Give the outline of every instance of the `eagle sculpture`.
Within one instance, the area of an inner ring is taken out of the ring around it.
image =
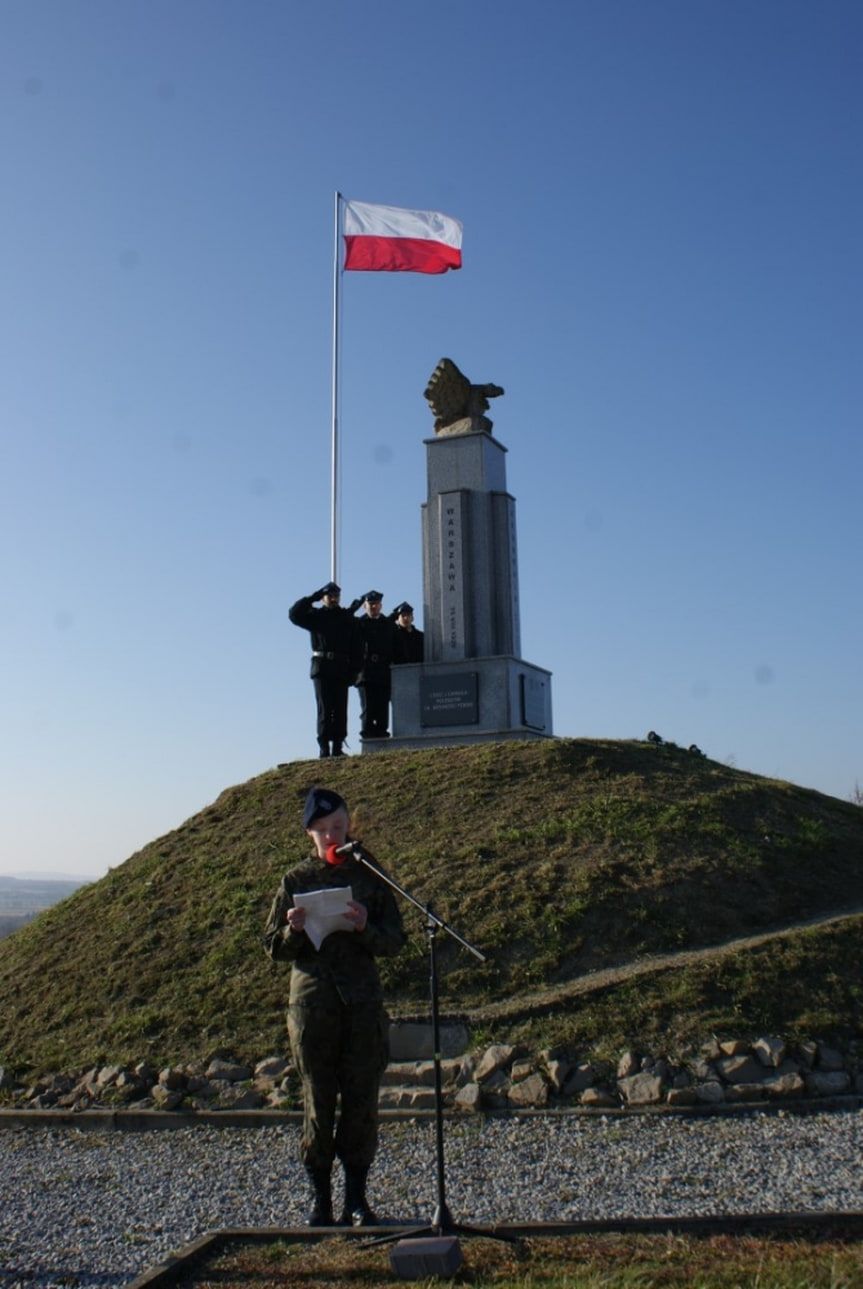
[[[504,395],[503,388],[494,384],[473,385],[450,359],[442,358],[431,375],[424,396],[429,403],[435,416],[434,428],[435,434],[452,434],[484,431],[491,432],[493,422],[483,414],[489,409],[488,399]]]

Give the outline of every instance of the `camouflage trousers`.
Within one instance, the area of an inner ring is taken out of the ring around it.
[[[378,1097],[381,1076],[389,1060],[388,1019],[380,1001],[346,1004],[336,999],[317,1005],[312,1000],[290,1004],[288,1012],[288,1031],[294,1060],[303,1083],[304,1117],[300,1154],[303,1164],[316,1171],[329,1171],[336,1156],[350,1169],[370,1166],[376,1150],[378,1134]],[[336,1109],[340,1097],[339,1121],[336,1126]]]

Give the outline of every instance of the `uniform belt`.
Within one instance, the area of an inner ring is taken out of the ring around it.
[[[321,658],[332,661],[348,661],[348,655],[330,651],[320,651],[316,650],[312,652],[312,658]]]

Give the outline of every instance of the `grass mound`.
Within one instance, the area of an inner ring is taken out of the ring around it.
[[[207,808],[0,943],[0,1063],[19,1071],[72,1070],[99,1063],[199,1061],[220,1048],[249,1061],[284,1048],[285,971],[268,963],[261,946],[261,930],[281,873],[309,850],[299,819],[308,787],[321,781],[341,792],[356,812],[355,831],[398,881],[489,957],[480,965],[448,936],[439,941],[442,1009],[470,1016],[490,1037],[516,1036],[531,1043],[680,1040],[733,1025],[736,1033],[773,1028],[793,1036],[848,1037],[860,1015],[859,920],[791,931],[802,923],[863,908],[863,812],[858,806],[739,771],[669,745],[563,739],[383,753],[328,762],[292,762],[226,790]],[[420,913],[405,908],[410,943],[401,957],[382,963],[386,992],[394,1015],[425,1014],[428,994],[427,946]],[[771,936],[757,948],[691,959],[739,937]],[[637,969],[647,956],[674,962],[647,977]],[[620,973],[604,987],[583,988],[609,970]]]

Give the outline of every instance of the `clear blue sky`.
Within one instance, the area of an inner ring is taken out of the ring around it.
[[[719,760],[848,799],[863,780],[863,465],[861,399],[863,340],[863,7],[858,0],[440,0],[433,6],[399,0],[1,0],[0,139],[3,161],[0,342],[2,730],[0,872],[43,870],[98,876],[212,801],[226,787],[316,751],[307,634],[288,624],[289,603],[328,579],[333,196],[447,212],[464,222],[464,270],[442,276],[348,273],[343,280],[341,581],[349,598],[372,586],[422,604],[420,515],[431,414],[421,394],[438,359],[448,355],[474,380],[506,387],[492,411],[517,506],[524,659],[550,670],[557,735],[640,739],[650,729]]]

